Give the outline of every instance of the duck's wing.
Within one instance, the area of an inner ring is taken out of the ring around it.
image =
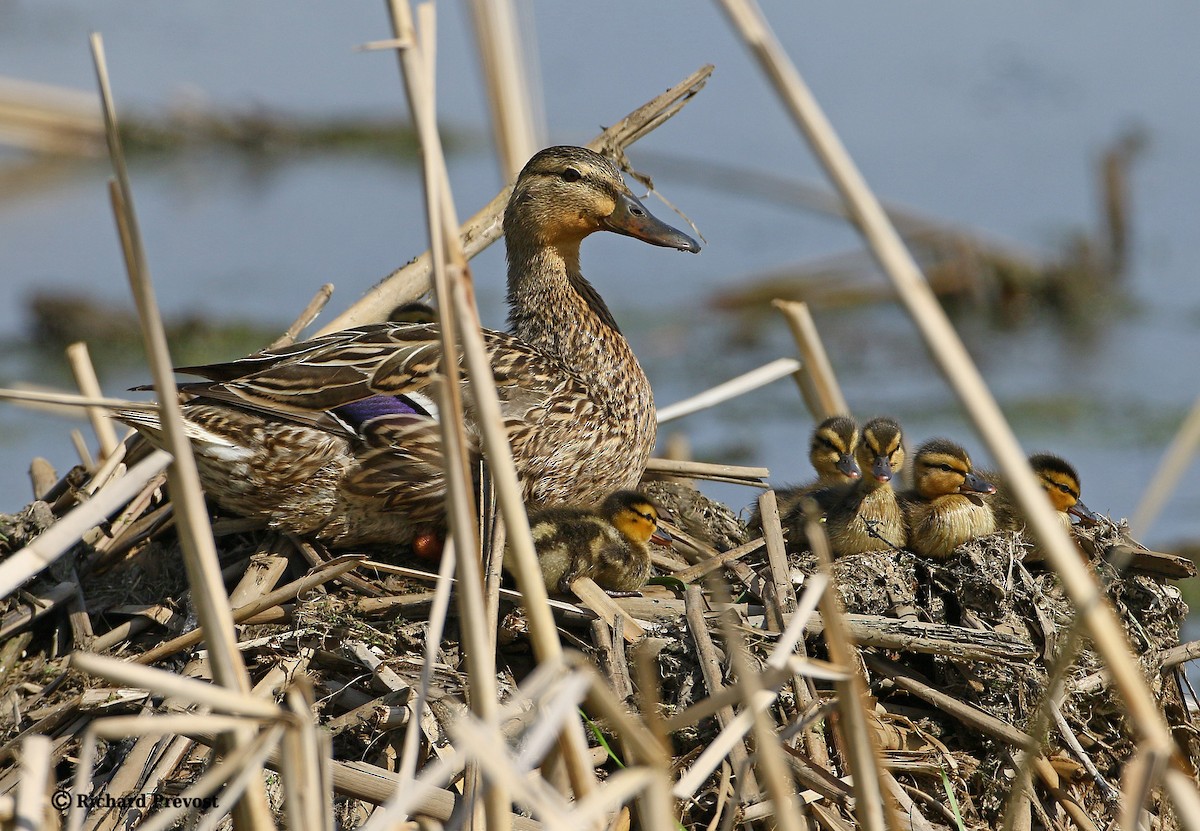
[[[300,415],[338,410],[376,396],[394,396],[404,401],[413,413],[436,418],[436,407],[426,390],[441,365],[440,327],[436,324],[386,323],[351,329],[274,350],[269,350],[229,363],[183,368],[178,371],[207,377],[210,381],[183,385],[182,390],[189,394],[265,411],[279,411]],[[505,416],[519,418],[532,408],[544,406],[550,396],[560,402],[587,399],[587,387],[562,363],[507,333],[484,330],[484,339]]]

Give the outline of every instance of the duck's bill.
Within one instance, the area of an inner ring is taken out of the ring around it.
[[[1086,522],[1093,523],[1098,523],[1102,521],[1101,517],[1090,510],[1081,502],[1077,502],[1073,506],[1068,509],[1068,513],[1073,515]]]
[[[617,198],[615,207],[612,213],[601,221],[603,226],[607,230],[630,236],[651,244],[696,253],[701,250],[700,244],[692,238],[656,218],[634,196],[627,194],[620,194]]]
[[[658,526],[650,537],[651,542],[664,547],[670,547],[673,541],[671,534],[660,526]]]
[[[970,492],[984,494],[994,494],[997,489],[993,484],[972,473],[968,473],[963,484],[960,488],[960,492]]]
[[[858,479],[861,475],[861,470],[854,458],[848,455],[844,455],[839,458],[835,466],[838,471],[850,479]]]
[[[881,483],[889,482],[892,478],[893,472],[890,462],[885,456],[877,456],[874,461],[872,467],[872,474],[877,481]]]

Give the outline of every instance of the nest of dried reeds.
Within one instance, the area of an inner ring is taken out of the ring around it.
[[[970,543],[947,563],[932,563],[900,550],[841,558],[833,564],[834,582],[869,685],[871,729],[904,810],[936,824],[990,829],[1001,822],[1029,735],[1038,742],[1028,809],[1047,828],[1076,812],[1100,827],[1116,814],[1121,774],[1135,754],[1137,732],[1094,650],[1077,636],[1073,607],[1054,573],[1024,559],[1032,547],[1020,534],[1002,533]],[[434,650],[428,651],[435,576],[418,562],[383,571],[335,559],[311,544],[218,518],[220,559],[240,627],[237,640],[256,691],[298,689],[329,743],[334,811],[342,827],[359,826],[390,794],[423,671],[428,679],[418,757],[423,768],[452,752],[469,689],[461,632],[453,613]],[[105,683],[69,668],[70,650],[86,649],[187,677],[205,677],[205,654],[194,640],[195,617],[166,493],[152,480],[140,511],[116,529],[102,526],[39,578],[5,599],[2,609],[0,793],[12,791],[24,773],[20,748],[30,734],[50,738],[55,784],[68,789],[91,724],[104,717],[196,712],[157,690]],[[702,754],[732,728],[741,707],[713,703],[742,672],[768,675],[781,630],[769,611],[772,567],[761,546],[711,574],[709,588],[669,581],[616,604],[647,633],[630,644],[582,605],[558,600],[555,619],[563,639],[597,665],[630,719],[661,726],[673,779],[692,775]],[[839,694],[832,683],[788,671],[771,676],[766,688],[779,692],[763,714],[801,799],[826,828],[855,825]],[[1177,589],[1158,577],[1120,571],[1102,555],[1129,544],[1123,528],[1108,524],[1078,531],[1097,556],[1090,561],[1140,658],[1143,672],[1189,759],[1199,757],[1176,648],[1186,610]],[[163,741],[157,736],[104,739],[95,750],[88,827],[102,827],[150,804],[136,795],[186,795],[212,762],[214,736],[200,729]],[[756,772],[762,757],[752,733],[732,744],[674,811],[686,829],[768,816],[774,809]],[[745,546],[746,532],[732,512],[677,480],[646,484],[675,517],[680,542],[659,564],[680,557],[676,574],[706,560],[713,540],[722,551]],[[521,691],[535,665],[519,602],[502,598],[496,658],[501,699],[517,705],[502,731],[514,741],[528,737],[539,712]],[[75,471],[54,502],[36,501],[18,515],[0,518],[5,552],[13,552],[55,524],[57,514],[81,498],[91,477]],[[601,782],[628,763],[622,725],[586,705],[591,762]],[[828,658],[824,620],[815,617],[796,651],[816,659]],[[445,822],[458,798],[451,778],[443,800],[427,799],[410,811]],[[821,571],[814,556],[804,552],[788,560],[788,582],[802,586]],[[1146,805],[1160,829],[1179,827],[1174,814],[1157,797]],[[1057,673],[1063,689],[1047,707],[1046,690]],[[283,789],[267,789],[275,810],[284,812]],[[544,761],[540,773],[553,782],[553,766]]]

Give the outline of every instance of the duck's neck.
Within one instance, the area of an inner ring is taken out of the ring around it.
[[[597,337],[624,343],[624,339],[609,309],[596,291],[582,276],[579,265],[579,247],[577,243],[554,246],[509,246],[508,294],[510,330],[523,341],[575,364],[575,357],[597,351]]]

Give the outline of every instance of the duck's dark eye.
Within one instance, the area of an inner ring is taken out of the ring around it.
[[[575,168],[567,167],[561,174],[562,179],[567,182],[574,182],[578,181],[582,178],[582,174]]]

